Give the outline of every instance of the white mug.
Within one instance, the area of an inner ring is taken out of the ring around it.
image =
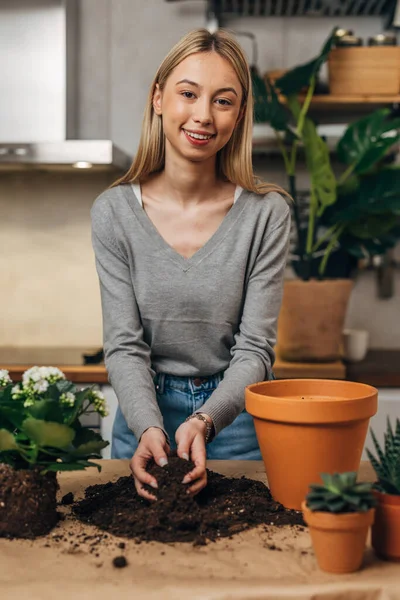
[[[365,358],[368,348],[369,336],[369,332],[365,330],[353,329],[345,329],[342,334],[342,353],[344,359],[350,362],[357,362],[362,360]]]

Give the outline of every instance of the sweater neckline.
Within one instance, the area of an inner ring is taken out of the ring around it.
[[[215,248],[219,245],[230,231],[241,214],[245,207],[247,195],[246,190],[242,189],[238,197],[225,216],[217,229],[207,241],[191,257],[187,258],[174,249],[163,237],[153,223],[141,205],[133,190],[132,185],[124,184],[117,188],[129,204],[140,224],[160,250],[181,267],[185,271],[199,263],[207,256],[213,252]]]

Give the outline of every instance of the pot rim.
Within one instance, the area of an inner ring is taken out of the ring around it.
[[[381,492],[378,490],[374,489],[373,492],[376,496],[380,504],[393,506],[397,506],[400,510],[400,495],[385,493],[386,492]]]
[[[376,414],[378,390],[374,387],[367,384],[352,381],[329,379],[300,378],[296,379],[282,379],[255,383],[245,387],[245,396],[246,410],[254,417],[274,421],[298,423],[320,423],[347,422],[369,418]],[[301,399],[301,394],[308,395],[315,395],[315,399],[311,400]],[[273,392],[279,390],[283,393],[288,388],[287,396],[280,396]],[[320,394],[325,386],[326,394]],[[341,397],[339,388],[344,391]],[[297,387],[302,391],[295,393]]]
[[[351,529],[356,529],[370,526],[373,524],[375,515],[375,508],[372,508],[365,512],[332,513],[320,511],[312,511],[307,507],[305,499],[303,500],[301,506],[302,513],[305,521],[309,527],[324,530],[341,530],[345,531]]]

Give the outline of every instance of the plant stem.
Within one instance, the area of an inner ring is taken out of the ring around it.
[[[314,236],[315,217],[316,211],[316,200],[314,188],[311,181],[310,204],[309,217],[308,226],[306,246],[306,254],[312,254],[312,248]]]
[[[347,178],[352,174],[355,168],[356,164],[351,164],[346,170],[339,178],[338,181],[338,186],[342,185]]]
[[[341,225],[336,232],[332,237],[327,247],[323,258],[319,267],[319,276],[323,276],[329,258],[333,250],[335,245],[343,231],[345,227],[344,225]]]
[[[301,108],[297,125],[297,132],[299,136],[301,136],[306,116],[315,90],[316,80],[315,76],[313,76],[310,81],[309,89],[308,88],[305,100]]]
[[[298,205],[297,200],[296,179],[294,174],[289,174],[289,188],[290,194],[293,199],[293,205],[295,220],[298,242],[298,248],[300,256],[302,257],[304,253],[304,248],[303,233],[301,227],[301,223],[299,209]]]
[[[281,152],[284,162],[285,166],[285,170],[288,176],[290,173],[290,165],[287,151],[286,150],[281,138],[277,130],[273,129],[276,138],[278,143],[279,148]]]
[[[334,232],[335,230],[338,226],[338,224],[336,224],[327,230],[327,232],[316,242],[311,251],[313,253],[328,239],[329,239]]]

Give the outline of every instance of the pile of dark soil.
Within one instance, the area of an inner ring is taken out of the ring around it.
[[[199,545],[246,530],[261,524],[281,526],[286,525],[304,525],[301,513],[287,509],[273,500],[268,488],[261,482],[244,478],[229,478],[208,470],[208,486],[193,498],[186,493],[187,487],[181,483],[184,475],[193,468],[193,464],[176,457],[169,459],[169,464],[162,469],[153,463],[148,469],[156,478],[159,486],[158,490],[148,489],[158,498],[157,502],[149,502],[143,499],[137,494],[132,477],[121,477],[114,483],[90,486],[86,490],[84,499],[74,504],[73,512],[79,519],[116,535],[143,541],[178,542],[192,542]]]
[[[16,470],[6,464],[0,464],[0,537],[33,539],[38,536],[47,534],[56,524],[58,520],[56,494],[58,487],[56,473],[52,472],[41,475],[39,469],[25,470]]]

